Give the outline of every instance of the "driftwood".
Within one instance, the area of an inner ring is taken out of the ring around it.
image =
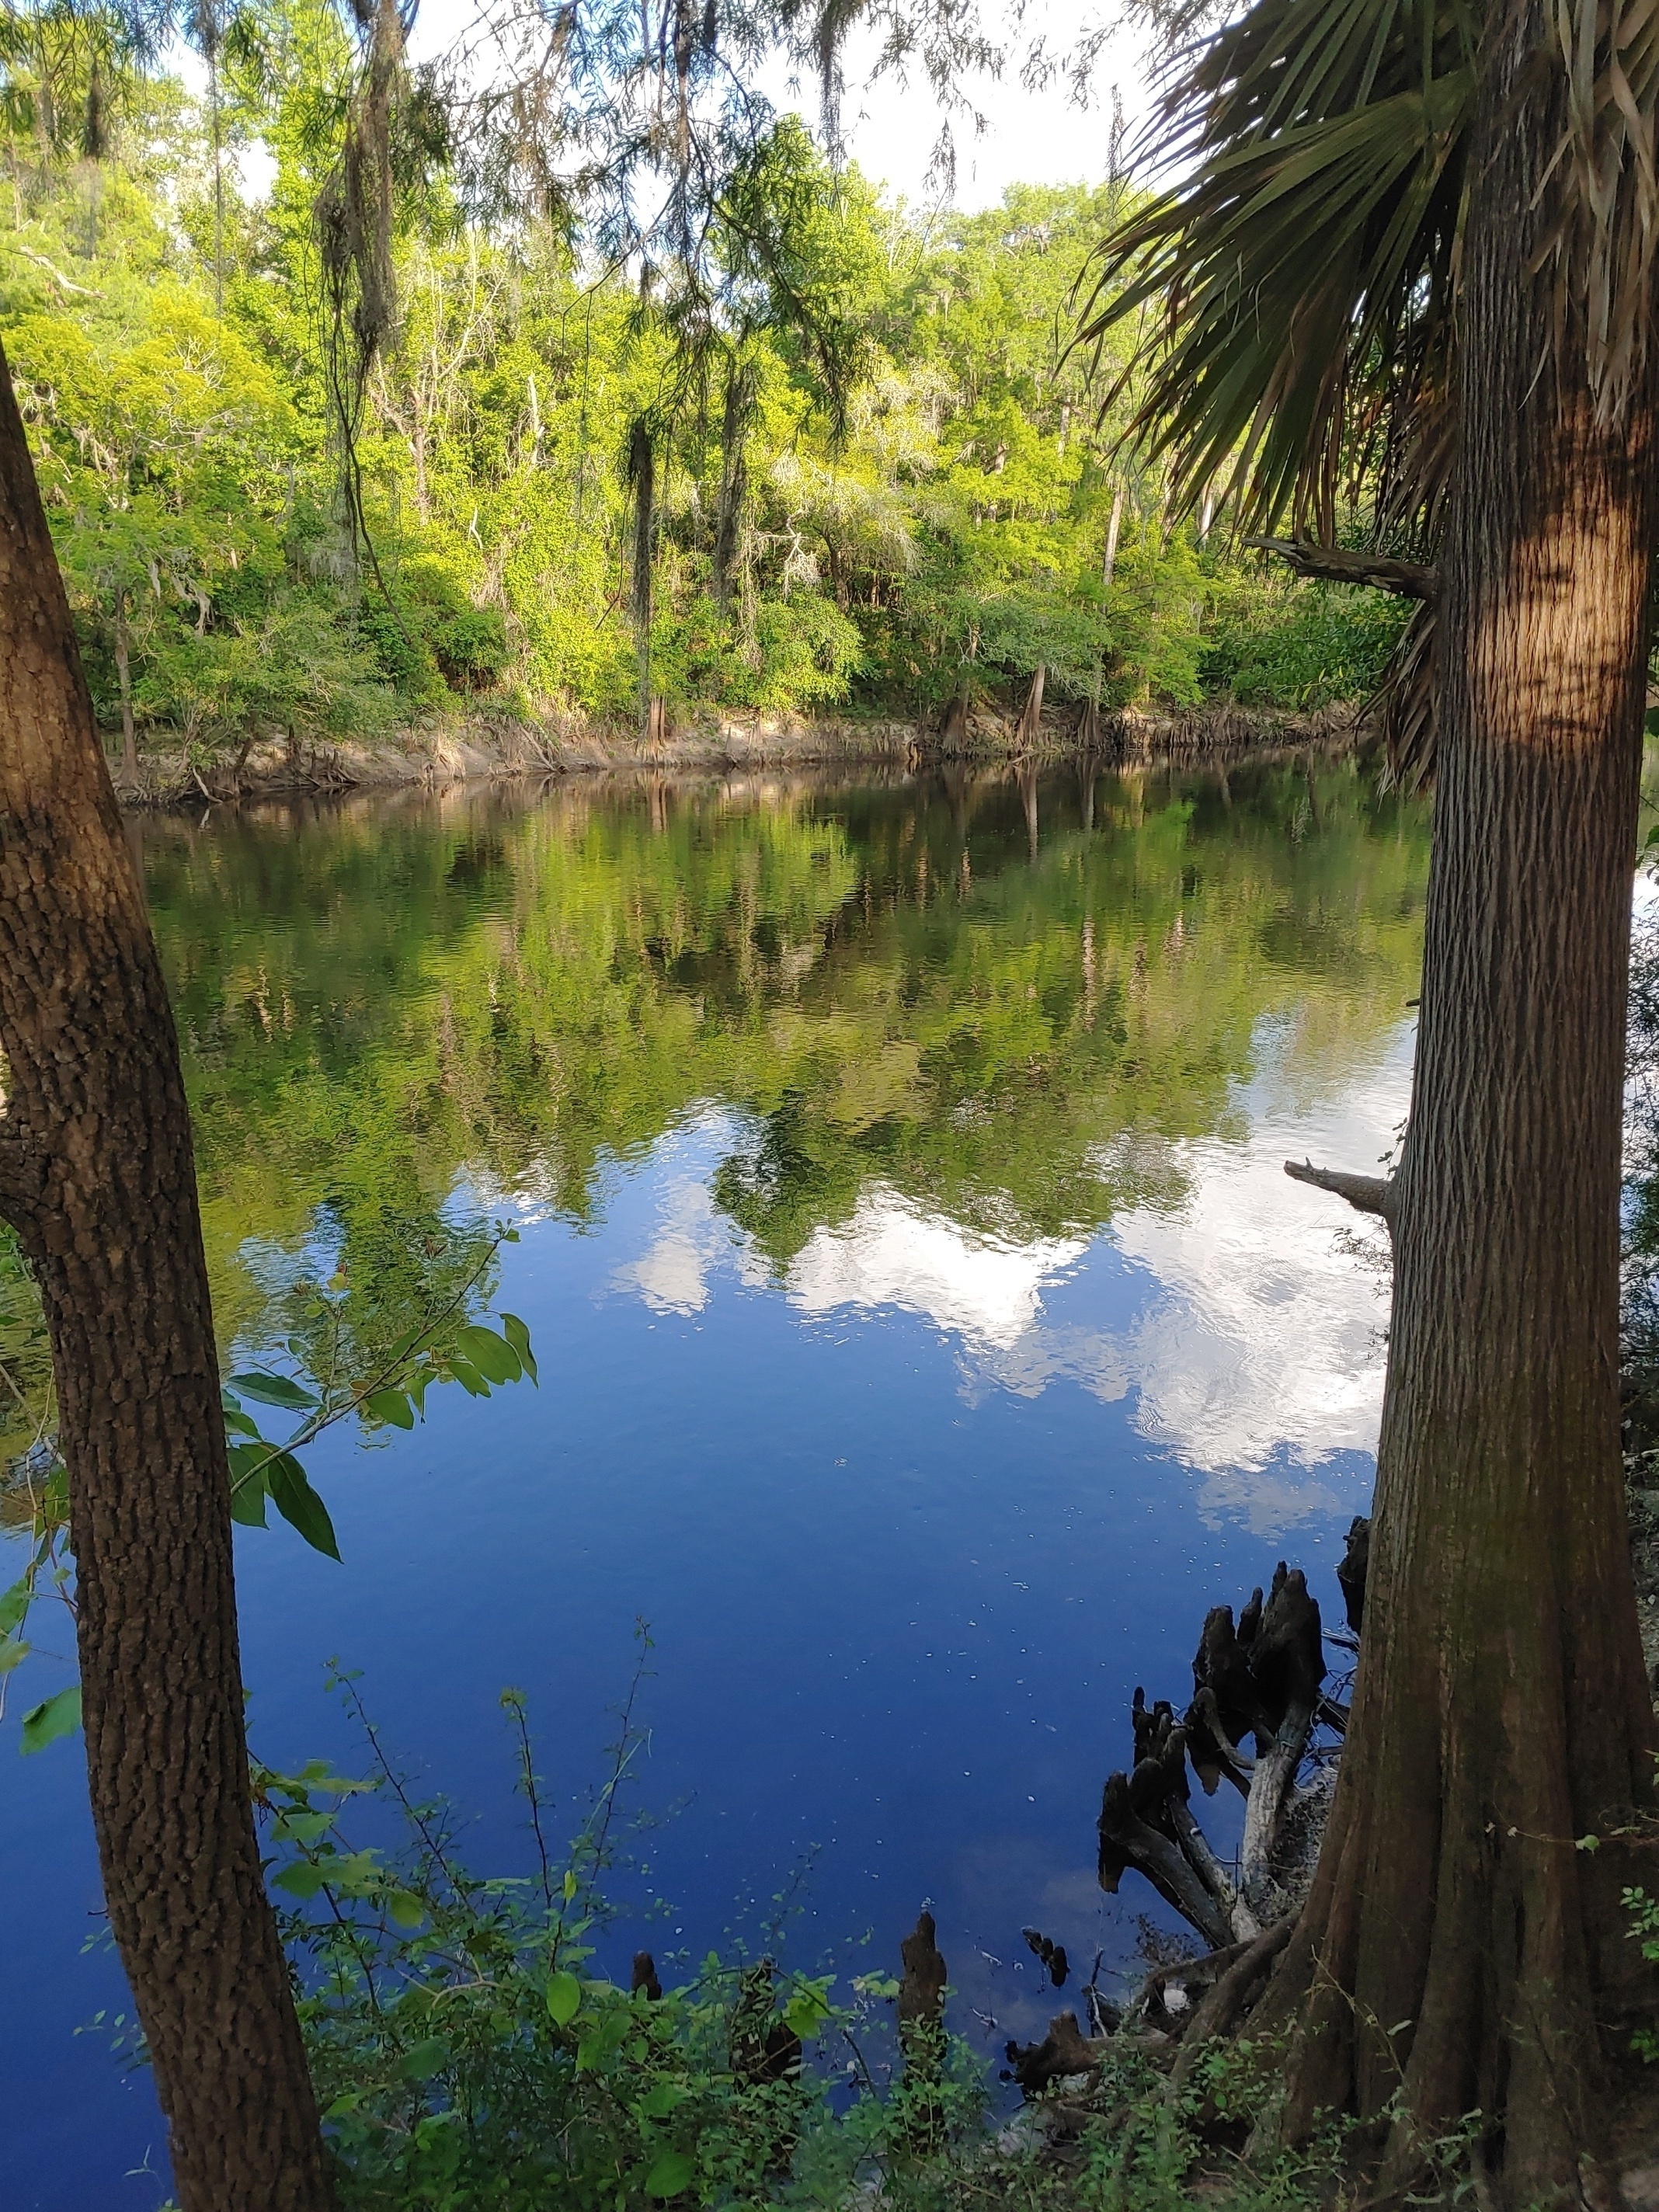
[[[1280,1561],[1267,1596],[1256,1588],[1235,1620],[1231,1607],[1217,1606],[1207,1613],[1193,1665],[1194,1698],[1180,1723],[1167,1699],[1148,1705],[1144,1688],[1136,1688],[1131,1711],[1135,1766],[1107,1778],[1098,1826],[1098,1876],[1102,1887],[1115,1893],[1126,1869],[1139,1871],[1218,1953],[1259,1940],[1273,1895],[1273,1860],[1297,1776],[1317,1725],[1344,1734],[1348,1709],[1324,1692],[1323,1627],[1303,1572]],[[1206,1794],[1213,1794],[1224,1775],[1247,1799],[1237,1875],[1223,1865],[1193,1814],[1187,1771],[1188,1757]]]
[[[1088,2039],[1082,2034],[1074,2012],[1065,2012],[1052,2019],[1046,2038],[1039,2044],[1022,2045],[1011,2039],[1006,2045],[1006,2054],[1014,2077],[1027,2098],[1039,2094],[1055,2081],[1091,2072],[1099,2068],[1111,2050],[1109,2038]]]
[[[1294,1916],[1289,1916],[1273,1925],[1237,1954],[1195,2010],[1182,2035],[1169,2085],[1171,2101],[1179,2099],[1206,2045],[1227,2030],[1248,2002],[1258,1982],[1264,1977],[1289,1939],[1294,1926]]]
[[[1106,1780],[1099,1822],[1098,1877],[1102,1888],[1115,1893],[1123,1870],[1133,1866],[1215,1948],[1231,1939],[1232,1931],[1223,1900],[1212,1893],[1170,1834],[1152,1826],[1135,1808],[1131,1778],[1119,1771]]]

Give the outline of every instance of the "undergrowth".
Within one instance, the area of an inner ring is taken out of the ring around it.
[[[629,1704],[609,1776],[568,1844],[555,1847],[522,1697],[503,1696],[533,1848],[527,1875],[478,1877],[459,1858],[447,1808],[416,1797],[386,1753],[349,1675],[333,1679],[362,1729],[371,1772],[361,1779],[315,1763],[291,1775],[258,1766],[254,1786],[270,1852],[270,1881],[300,1990],[300,2013],[344,2212],[645,2212],[650,2208],[894,2207],[894,2212],[975,2212],[994,2205],[1038,2212],[1160,2212],[1199,2200],[1230,2212],[1309,2212],[1338,2197],[1345,2136],[1334,2125],[1296,2154],[1253,2158],[1247,2144],[1273,2057],[1243,2039],[1203,2057],[1176,2099],[1154,2049],[1122,2042],[1098,2069],[1009,2121],[995,2116],[987,2063],[954,2036],[911,2038],[908,2068],[893,2015],[900,1985],[884,1973],[806,1974],[763,1955],[708,1956],[657,1981],[641,1954],[629,1990],[608,1981],[597,1966],[620,1794],[639,1741]],[[394,1811],[399,1842],[386,1851],[352,1839],[353,1811],[371,1797]]]

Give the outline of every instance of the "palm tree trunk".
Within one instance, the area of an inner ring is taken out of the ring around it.
[[[244,1738],[224,1428],[187,1110],[173,1021],[134,860],[124,836],[10,381],[0,357],[0,1030],[9,1074],[0,1129],[0,1210],[18,1229],[38,1274],[52,1336],[77,1582],[77,1635],[91,1801],[108,1916],[153,2058],[181,2203],[191,2212],[325,2212],[332,2197],[285,1963],[262,1881]]]
[[[1493,2187],[1510,2205],[1577,2199],[1581,2159],[1605,2148],[1603,2023],[1613,2021],[1642,1964],[1621,1923],[1620,1887],[1645,1874],[1618,1840],[1581,1851],[1574,1839],[1614,1832],[1653,1801],[1655,1726],[1638,1632],[1623,1499],[1617,1376],[1622,1048],[1656,466],[1652,368],[1622,422],[1598,427],[1583,368],[1583,330],[1571,322],[1553,369],[1537,374],[1548,307],[1532,277],[1549,210],[1540,187],[1561,132],[1560,98],[1538,62],[1544,20],[1537,0],[1522,0],[1488,20],[1465,253],[1459,447],[1441,574],[1437,785],[1414,1101],[1395,1193],[1395,1285],[1362,1656],[1337,1796],[1310,1900],[1267,2005],[1296,2023],[1288,2124],[1305,2130],[1315,2107],[1352,2105],[1387,2127],[1384,2190],[1408,2185],[1429,2142],[1479,2108]]]

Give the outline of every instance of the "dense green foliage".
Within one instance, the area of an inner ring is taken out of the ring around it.
[[[373,556],[346,529],[314,224],[317,194],[337,155],[350,58],[336,19],[313,0],[284,0],[240,23],[204,100],[177,82],[125,80],[108,106],[101,159],[81,158],[40,125],[43,60],[12,62],[8,205],[0,210],[0,319],[105,723],[181,734],[200,762],[283,735],[296,749],[465,710],[632,717],[643,682],[675,714],[846,707],[932,717],[956,697],[1014,703],[1042,665],[1050,701],[1190,702],[1229,686],[1250,703],[1304,706],[1363,692],[1376,678],[1396,629],[1393,610],[1288,591],[1166,517],[1163,477],[1112,453],[1133,389],[1104,421],[1084,355],[1067,352],[1074,285],[1125,190],[1015,188],[988,214],[921,219],[882,204],[857,173],[835,177],[796,120],[775,127],[723,198],[720,343],[689,361],[673,282],[599,266],[562,225],[464,222],[443,169],[429,163],[404,195],[397,246],[401,327],[371,372],[356,458]],[[650,444],[648,625],[640,608],[629,453],[637,433]],[[84,96],[73,51],[58,58],[58,106]]]
[[[635,1745],[631,1698],[611,1772],[566,1844],[535,1766],[523,1697],[502,1694],[535,1847],[526,1874],[479,1878],[459,1855],[453,1818],[442,1801],[416,1801],[368,1723],[364,1780],[313,1764],[295,1776],[255,1768],[279,1910],[302,1988],[300,2009],[345,2212],[632,2212],[668,2203],[739,2212],[881,2202],[899,2212],[1173,2212],[1200,2197],[1221,2212],[1312,2212],[1340,2182],[1349,2127],[1328,2124],[1298,2153],[1240,2157],[1216,2142],[1259,2114],[1279,2055],[1259,2042],[1212,2049],[1175,2095],[1152,2042],[1114,2045],[1094,2076],[1060,2087],[1066,2119],[1052,2134],[1042,2107],[1006,2132],[994,2124],[984,2063],[937,2027],[896,2034],[892,2010],[900,1984],[878,1964],[841,1974],[790,1967],[784,1916],[766,1930],[768,1955],[665,1959],[654,1987],[639,1960],[632,1990],[610,1982],[601,1966],[619,1793]],[[1456,2202],[1463,2192],[1468,2128],[1436,2147],[1426,2203]],[[390,1850],[363,1841],[364,1797],[381,1799],[396,1815]],[[351,1680],[336,1686],[364,1720]]]

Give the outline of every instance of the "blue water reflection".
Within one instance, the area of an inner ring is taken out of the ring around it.
[[[546,1773],[574,1830],[650,1625],[635,1806],[654,1817],[619,1885],[638,1914],[610,1938],[618,1965],[642,1941],[665,1957],[760,1933],[783,1907],[789,1956],[890,1960],[924,1899],[935,1912],[963,2027],[991,2043],[1040,2031],[1054,2006],[1018,1932],[1036,1922],[1079,1960],[1131,1961],[1140,1920],[1170,1917],[1132,1875],[1116,1899],[1097,1888],[1093,1830],[1104,1772],[1125,1762],[1133,1687],[1181,1696],[1205,1607],[1245,1594],[1288,1548],[1329,1609],[1342,1529],[1368,1498],[1386,1295],[1377,1253],[1280,1166],[1304,1152],[1364,1166],[1387,1151],[1404,1113],[1423,835],[1346,769],[1350,804],[1309,823],[1286,802],[1191,776],[1080,819],[1073,799],[1060,869],[1147,870],[1152,821],[1173,884],[1237,847],[1239,812],[1283,860],[1239,878],[1208,925],[1255,947],[1249,990],[1217,949],[1175,968],[1164,920],[1144,960],[1172,1038],[1199,1036],[1225,989],[1230,1059],[1204,1049],[1202,1113],[1178,1083],[1079,1127],[1067,1171],[1119,1196],[1048,1206],[981,1149],[969,1185],[890,1133],[780,1233],[743,1205],[786,1109],[756,1076],[672,1103],[645,1136],[596,1146],[580,1211],[532,1148],[504,1169],[494,1137],[454,1164],[446,1210],[512,1218],[496,1301],[529,1322],[542,1380],[478,1402],[439,1390],[411,1436],[329,1436],[309,1457],[340,1536],[343,1565],[309,1553],[287,1527],[238,1534],[245,1664],[261,1754],[362,1762],[322,1672],[334,1654],[422,1780],[475,1815],[462,1849],[494,1872],[529,1863],[498,1692],[525,1691]],[[5,2120],[0,2198],[9,2208],[154,2207],[166,2194],[151,2093],[76,2026],[124,2001],[108,1953],[81,1954],[97,1904],[96,1871],[74,1747],[19,1761],[7,1722]],[[153,841],[159,922],[185,1008],[206,969],[281,977],[286,945],[353,928],[350,877],[319,862],[333,898],[290,896],[282,871],[326,822],[196,834],[188,866],[235,874],[234,927],[187,944],[166,836]],[[228,1307],[256,1331],[260,1271],[332,1232],[286,1195],[248,1218],[263,1166],[208,1138],[205,1170]],[[976,912],[993,951],[1033,948],[1032,1004],[1054,921],[1012,790],[975,851]],[[835,914],[863,915],[928,795],[903,790],[792,800],[836,828]],[[791,945],[770,945],[766,1018],[845,1027],[872,974],[819,917],[793,925],[844,963],[836,996],[780,981]],[[319,1055],[389,1050],[372,988],[318,986]],[[724,989],[707,953],[661,987],[706,1008]],[[416,969],[374,950],[388,1006],[417,994]],[[185,1012],[198,1086],[221,1081],[204,1020]],[[1104,923],[1081,952],[1079,992],[1104,992]],[[600,800],[568,835],[591,838],[607,803],[641,818],[661,794]],[[467,925],[505,928],[514,909],[483,884]],[[1363,930],[1392,933],[1357,983],[1344,980]],[[1351,883],[1352,921],[1297,884]],[[953,936],[914,954],[935,975],[962,955]],[[437,817],[404,827],[416,846],[455,833]],[[1218,1798],[1204,1817],[1225,1848],[1234,1808]],[[1363,874],[1390,840],[1399,864]]]

